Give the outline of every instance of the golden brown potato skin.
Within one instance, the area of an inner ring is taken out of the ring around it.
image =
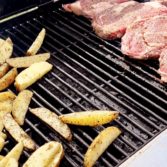
[[[0,91],[1,91],[9,87],[14,81],[18,73],[16,68],[11,69],[6,75],[4,75],[0,80]]]
[[[4,138],[0,136],[0,152],[2,150],[5,144],[5,142]]]
[[[48,167],[59,167],[61,161],[64,156],[64,150],[62,145],[60,145],[59,150],[56,154],[53,160],[49,163]]]
[[[89,147],[85,155],[84,160],[84,167],[92,167],[95,163],[96,161],[108,147],[121,133],[121,131],[116,127],[109,127],[105,129],[99,133],[99,134],[93,141]]]
[[[45,108],[39,107],[41,108],[30,109],[30,112],[37,116],[39,118],[47,124],[52,128],[66,139],[69,141],[71,141],[72,137],[72,134],[70,128],[60,120],[56,114]]]
[[[6,92],[0,92],[0,102],[7,100],[13,100],[17,97],[16,96],[13,92],[9,91],[4,91]]]
[[[19,57],[7,59],[6,61],[11,67],[20,68],[25,68],[31,66],[32,64],[48,60],[50,57],[50,53],[45,53],[41,54],[35,55],[28,57]]]
[[[9,69],[9,65],[6,63],[5,63],[1,65],[0,68],[0,78],[1,78],[7,73]]]
[[[110,122],[114,120],[118,117],[119,113],[120,112],[115,111],[101,110],[97,110],[93,111],[88,111],[78,112],[67,114],[62,115],[58,117],[64,122],[64,123],[76,125],[85,126],[99,126]]]
[[[10,159],[10,158],[14,158],[17,162],[18,161],[20,157],[23,150],[23,144],[24,143],[20,142],[5,156],[0,162],[0,167],[5,167]]]
[[[36,54],[40,48],[44,40],[46,32],[45,28],[43,28],[40,32],[37,37],[33,43],[27,51],[26,56],[31,56]]]
[[[60,152],[62,152],[63,154],[62,145],[60,143],[53,141],[46,143],[40,147],[34,152],[32,154],[29,158],[25,163],[23,166],[24,167],[50,167],[50,163],[54,161],[53,160],[57,157],[57,159]],[[61,159],[59,159],[60,162]],[[58,157],[60,158],[62,157]]]
[[[26,114],[27,113],[30,102],[33,95],[34,94],[30,91],[28,90],[24,90],[20,92],[16,98],[13,103],[12,113],[13,117],[19,125],[23,125],[24,123],[24,121]]]
[[[14,158],[10,158],[8,161],[8,162],[5,167],[18,167],[19,166],[18,161]]]
[[[11,39],[9,38],[7,38],[0,47],[0,64],[1,64],[5,63],[6,59],[10,58],[12,54],[13,50],[13,44]]]
[[[47,62],[38,62],[33,64],[29,67],[24,70],[20,73],[19,74],[15,79],[15,83],[14,84],[17,90],[20,91],[21,91],[32,85],[34,83],[41,78],[52,69],[53,66]]]
[[[10,134],[17,142],[23,142],[24,147],[25,147],[30,150],[35,150],[36,146],[35,142],[31,139],[29,135],[25,132],[24,131],[13,118],[11,114],[9,113],[8,113],[4,116],[3,121],[3,123],[5,128]]]

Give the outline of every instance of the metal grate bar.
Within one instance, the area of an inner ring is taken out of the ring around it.
[[[122,153],[126,154],[126,153],[122,151]],[[67,94],[66,96],[68,96]],[[120,149],[119,151],[121,151]],[[81,106],[80,105],[80,107],[81,107]],[[83,107],[83,109],[84,109],[84,108]]]
[[[66,107],[63,105],[63,107],[67,108],[69,111],[72,112],[72,110],[69,107]],[[58,98],[53,95],[51,96],[54,97],[54,99],[58,101]],[[43,90],[44,89],[45,90],[45,88],[41,85]],[[144,140],[140,139],[143,142],[144,142]],[[18,39],[21,40],[21,39]],[[123,126],[121,125],[121,126]],[[143,129],[145,131],[145,130]],[[46,90],[47,91],[47,90]],[[105,91],[106,92],[106,91]],[[130,119],[129,119],[130,120]],[[120,123],[121,124],[121,123]],[[124,127],[125,128],[125,127]]]
[[[35,127],[34,126],[31,122],[31,121],[26,119],[26,122],[37,132],[40,136],[44,138],[46,142],[52,141],[50,140],[52,139],[48,139],[46,136],[45,138],[45,134],[44,136],[43,133],[39,130],[38,129],[38,128],[33,128]],[[68,161],[71,166],[73,166],[75,163],[76,167],[79,167],[79,165],[74,162],[76,161],[71,160],[73,159],[68,157],[70,156],[65,156],[66,160]],[[33,100],[39,107],[43,107],[44,106],[40,103],[38,103],[40,102],[35,100],[37,99],[33,98]],[[81,155],[77,150],[75,150],[78,154],[78,156],[82,156]],[[37,94],[37,93],[33,91],[35,94],[36,96]],[[37,125],[40,126],[40,124]],[[72,145],[71,148],[73,148]]]
[[[75,132],[74,135],[80,142],[85,144],[86,146],[87,148],[88,146],[88,144],[84,142],[84,140],[79,137]],[[110,154],[110,156],[112,159],[113,160],[117,163],[119,163],[119,161],[112,156]],[[103,157],[102,160],[107,164],[105,165],[110,165],[109,162],[107,162]],[[61,113],[52,106],[52,110],[58,112],[59,114]],[[83,158],[82,154],[78,153],[79,152],[75,150],[80,157]],[[40,96],[38,93],[38,97],[46,102],[45,99],[44,99],[41,97]],[[36,94],[37,96],[37,92],[33,92]],[[36,103],[40,103],[38,102],[36,101]],[[72,146],[71,149],[73,148]],[[50,104],[49,103],[49,105],[50,105]],[[92,140],[92,139],[91,138],[91,140]]]
[[[161,108],[163,111],[164,112],[165,112],[167,111]],[[157,106],[155,107],[159,107],[158,108],[160,107],[155,104],[155,103],[153,104]],[[139,106],[144,107],[142,105]],[[67,49],[68,49],[68,48],[67,47]],[[78,62],[77,61],[77,63],[78,63]],[[122,93],[122,92],[121,91],[121,93]]]
[[[72,112],[76,112],[72,110],[68,107],[70,106],[68,106],[64,103],[59,100],[58,99],[59,104],[60,102],[62,106],[67,109],[71,111]],[[50,96],[54,96],[54,98],[56,98],[52,93],[47,91],[40,83],[39,85],[40,87],[47,92]],[[125,156],[127,154],[122,150],[118,150],[121,151],[122,155],[124,152]],[[81,142],[82,140],[82,143],[86,143],[81,139],[78,135],[78,139],[79,137]],[[86,147],[88,146],[87,144]]]
[[[34,94],[32,101],[31,107],[45,106],[59,115],[63,113],[76,112],[82,110],[107,109],[115,109],[120,111],[120,115],[119,119],[109,124],[110,125],[119,126],[123,133],[107,150],[98,161],[96,166],[104,167],[109,166],[113,167],[118,166],[125,160],[133,154],[166,128],[166,120],[167,98],[166,87],[158,82],[156,71],[157,62],[147,62],[149,65],[144,62],[138,62],[124,58],[120,51],[120,42],[117,40],[109,42],[99,38],[93,33],[89,22],[81,17],[77,17],[63,11],[56,6],[53,11],[44,14],[38,13],[30,15],[23,20],[12,23],[7,29],[0,32],[0,36],[5,38],[11,36],[14,43],[14,56],[23,55],[43,26],[47,29],[47,34],[41,51],[50,51],[52,54],[50,61],[53,65],[53,70],[42,79],[31,87]],[[76,167],[82,166],[84,154],[92,141],[96,135],[108,125],[93,128],[70,126],[73,132],[73,141],[69,143],[58,134],[54,132],[50,129],[36,117],[28,112],[24,127],[25,131],[36,141],[38,146],[48,141],[53,140],[62,141],[66,154],[61,166]],[[9,146],[11,142],[9,139],[4,150],[8,151]],[[28,157],[30,154],[26,152],[25,153]]]
[[[87,26],[88,27],[90,27],[90,25],[85,22],[83,22],[80,18],[80,20],[76,17],[69,16],[72,18],[70,19],[69,19],[64,16],[62,16],[62,13],[65,12],[61,10],[61,15],[59,11],[54,11],[52,12],[56,14],[56,17],[58,14],[60,18],[61,16],[61,20],[65,20],[65,22],[70,23],[74,26],[76,27],[80,27],[78,28],[85,31],[84,32],[88,33],[89,35],[94,37],[95,41],[94,39],[94,43],[98,44],[95,40],[98,41],[96,40],[100,41],[99,40],[103,42],[103,44],[108,45],[112,48],[108,49],[104,46],[103,45],[103,49],[107,50],[107,52],[111,53],[111,54],[116,56],[117,57],[121,60],[125,62],[126,64],[135,68],[135,70],[139,70],[143,72],[142,73],[147,75],[153,79],[155,80],[155,77],[150,75],[150,73],[148,73],[146,69],[144,72],[140,66],[138,67],[137,68],[136,64],[140,64],[140,65],[144,63],[137,62],[134,66],[131,61],[131,63],[130,63],[123,58],[119,55],[112,51],[113,49],[113,48],[119,51],[121,55],[121,50],[119,48],[104,40],[95,35],[91,32],[82,26],[82,24]],[[153,85],[150,85],[150,81],[149,83],[148,81],[143,79],[139,74],[138,76],[139,78],[143,80],[143,81],[148,83],[151,87],[154,86],[154,88],[155,88],[162,92],[160,93],[166,94],[166,92],[165,92],[161,89],[158,88],[160,87],[155,87],[153,83]],[[78,24],[73,21],[76,20],[80,22],[81,24]],[[146,66],[150,68],[153,68],[149,66],[145,63],[144,64],[144,65],[145,66]],[[54,19],[55,19],[52,15],[50,16]],[[162,86],[158,83],[156,83],[160,85],[158,86]],[[118,43],[119,45],[120,47],[120,43]],[[154,70],[155,72],[155,69]],[[159,79],[158,80],[159,82]]]
[[[88,102],[96,109],[101,109],[99,107],[94,104],[95,103],[90,102],[90,100],[86,98],[76,90],[71,87],[70,85],[66,84],[65,83],[62,79],[58,77],[53,73],[52,74],[56,79],[60,80],[60,81],[71,89],[75,91],[77,91],[78,94],[84,97],[82,98],[84,99]],[[77,83],[77,80],[76,82],[75,78],[72,77],[67,74],[66,75],[66,76],[73,80],[73,81]],[[93,95],[95,95],[98,99],[98,97],[94,94],[88,89],[87,90],[85,86],[85,88],[86,90]],[[131,145],[131,146],[133,145],[128,142],[129,146]],[[66,72],[60,71],[64,73]],[[99,100],[101,100],[100,97]],[[132,147],[135,148],[135,146]],[[54,67],[56,68],[55,65]],[[127,142],[126,140],[125,142]],[[80,85],[81,87],[81,84]]]
[[[127,77],[125,78],[129,80],[128,81],[132,82],[134,85],[138,86],[144,90],[148,93],[149,93],[154,96],[159,100],[163,101],[166,105],[167,103],[164,99],[163,99],[147,89],[140,85],[136,82],[135,82],[131,79]],[[166,110],[161,107],[160,107],[154,103],[137,92],[133,90],[133,93],[137,94],[137,95],[142,97],[145,101],[147,101],[151,104],[156,106],[158,108],[165,113],[166,113]],[[111,69],[112,71],[117,72],[117,70],[116,70],[110,66],[106,64],[104,64],[101,60],[100,63],[105,65],[107,67]],[[68,39],[68,42],[72,45],[73,45],[77,48],[78,48],[84,52],[86,52],[81,48],[77,46],[78,45],[71,43]],[[111,77],[114,81],[118,82],[119,81],[115,79],[115,78],[103,71],[103,73],[107,74],[105,75]],[[124,85],[120,82],[118,83],[120,84],[127,88],[128,89],[132,91],[132,90],[129,86],[125,85]],[[84,42],[82,41],[80,41],[81,43],[90,48],[90,46]],[[92,57],[97,61],[99,61],[96,57],[90,54],[87,54]],[[74,37],[76,36],[73,36],[69,33],[67,33],[69,35],[77,40],[80,40]],[[77,31],[72,28],[68,26],[70,30],[71,28],[73,31]],[[89,61],[83,58],[82,59],[83,61],[83,59],[89,63],[90,63]],[[59,22],[64,26],[65,24],[60,21]],[[117,75],[119,75],[123,76],[123,74],[117,73]],[[50,29],[49,30],[54,33],[54,31]],[[55,29],[58,29],[58,27],[56,27],[56,25],[53,26],[57,28]],[[39,21],[35,20],[37,22],[40,24]],[[63,33],[65,33],[67,32],[63,31]],[[96,50],[92,48],[92,50],[95,50],[97,52]],[[92,65],[91,63],[91,65],[95,67],[95,65]],[[98,54],[100,55],[99,51]],[[79,56],[80,57],[81,59],[81,56]],[[66,26],[67,28],[67,25]],[[79,32],[78,33],[79,35]]]
[[[71,20],[67,19],[64,18],[61,14],[57,13],[56,12],[56,17],[57,15],[61,18],[57,20],[59,21],[58,22],[62,24],[63,26],[67,27],[73,31],[74,32],[78,34],[87,40],[92,42],[92,43],[96,45],[94,46],[99,46],[99,45],[96,41],[89,38],[85,35],[81,34],[78,30],[77,32],[74,28],[75,28],[74,26],[73,28],[68,26],[69,24],[70,22],[71,24]],[[54,17],[51,15],[50,19],[47,19],[47,20],[43,17],[39,17],[46,20],[45,21],[52,25],[52,26],[56,26],[57,25],[53,24],[53,20],[56,20],[55,17]],[[137,74],[132,71],[130,71],[127,69],[125,70],[128,70],[128,72],[132,72],[132,74],[136,76],[141,79],[143,78],[139,75],[135,75]],[[113,51],[107,50],[107,52],[112,52],[110,53],[115,54]],[[108,61],[111,61],[109,58],[105,57]],[[118,57],[122,60],[119,55],[116,56]],[[129,65],[131,63],[125,62]],[[80,29],[84,28],[80,26]],[[50,20],[51,20],[52,17],[52,22],[48,20]],[[150,84],[149,82],[149,85],[150,86],[153,86],[151,85]],[[65,20],[63,23],[62,20]],[[88,32],[91,34],[93,33]],[[165,99],[160,98],[163,100]],[[77,26],[79,26],[78,23]],[[105,48],[106,47],[102,48],[105,49]],[[163,93],[165,93],[164,90]],[[148,80],[143,80],[146,81]],[[162,91],[161,88],[160,90]],[[115,61],[114,63],[116,63]]]
[[[81,138],[77,135],[74,136],[78,138],[81,140]],[[121,151],[123,154],[123,151],[125,155],[126,153],[124,151],[120,150],[118,151]],[[105,158],[103,161],[106,163],[109,163],[105,161]],[[84,143],[83,139],[82,142],[83,143]],[[52,96],[54,96],[53,94]],[[81,107],[81,106],[80,105],[80,107]],[[117,163],[118,163],[118,162],[117,161]]]

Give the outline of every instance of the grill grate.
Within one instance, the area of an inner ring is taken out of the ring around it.
[[[112,166],[118,166],[124,161],[165,129],[167,124],[167,99],[166,86],[161,84],[156,71],[158,65],[156,61],[150,61],[140,62],[126,58],[120,53],[120,40],[106,41],[96,36],[92,31],[90,24],[86,19],[66,13],[57,5],[56,7],[48,13],[43,14],[39,12],[23,17],[24,21],[18,19],[16,23],[8,24],[6,28],[0,32],[0,37],[6,38],[10,36],[14,43],[14,56],[22,56],[35,38],[42,27],[46,27],[47,33],[46,38],[43,46],[40,52],[51,52],[52,54],[50,61],[54,67],[52,71],[37,83],[31,87],[34,94],[31,105],[31,107],[45,106],[58,114],[65,113],[74,112],[91,109],[110,109],[117,110],[121,112],[119,119],[107,125],[114,125],[119,127],[123,133],[107,150],[99,160],[96,165],[101,167]],[[63,143],[65,151],[65,157],[61,165],[62,167],[69,166],[78,167],[82,165],[84,154],[91,142],[106,125],[95,128],[81,127],[70,126],[73,132],[73,140],[70,144],[51,130],[30,113],[28,113],[25,124],[23,127],[30,136],[40,145],[50,140],[57,140]],[[10,137],[2,153],[8,152],[13,147],[14,143]],[[30,154],[25,151],[20,161],[23,163]]]

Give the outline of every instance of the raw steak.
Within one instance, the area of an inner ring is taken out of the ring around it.
[[[160,16],[156,16],[149,18],[143,20],[137,21],[127,29],[125,34],[122,39],[122,46],[121,48],[123,53],[127,55],[132,58],[137,59],[146,59],[150,58],[154,59],[159,58],[160,55],[162,51],[166,46],[167,48],[167,15],[158,15]]]
[[[98,14],[97,15],[94,19],[92,23],[92,25],[97,35],[105,39],[111,39],[118,38],[122,37],[125,32],[127,27],[132,24],[136,20],[145,18],[150,17],[161,14],[167,14],[167,8],[163,5],[157,2],[152,2],[140,3],[133,1],[128,1],[130,2],[126,2],[119,4],[115,5],[112,7]]]
[[[66,11],[75,13],[77,15],[82,15],[88,18],[92,18],[96,15],[104,10],[105,10],[111,7],[116,4],[128,1],[130,0],[102,0],[104,1],[100,0],[79,0],[73,3],[63,5],[63,7]]]
[[[158,2],[166,6],[167,6],[167,0],[151,0],[151,2]]]
[[[164,49],[161,54],[159,60],[160,67],[159,68],[158,73],[160,74],[161,78],[162,81],[167,83],[167,49]]]

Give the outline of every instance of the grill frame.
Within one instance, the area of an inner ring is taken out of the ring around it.
[[[30,107],[44,106],[50,109],[59,115],[63,113],[67,113],[82,110],[93,109],[102,109],[102,107],[109,109],[115,109],[121,111],[120,118],[112,123],[96,128],[80,127],[70,126],[74,134],[73,141],[69,143],[56,133],[51,130],[42,122],[30,113],[28,113],[25,123],[23,127],[37,143],[39,145],[54,139],[62,142],[66,152],[64,160],[60,166],[82,166],[83,156],[87,148],[93,139],[101,130],[110,125],[118,126],[123,132],[121,136],[112,144],[98,161],[96,166],[118,166],[160,133],[166,129],[167,111],[167,99],[166,86],[159,83],[158,75],[156,73],[157,63],[154,61],[149,61],[141,62],[129,59],[123,56],[120,51],[120,40],[106,41],[98,37],[93,33],[89,22],[82,17],[77,17],[72,14],[66,13],[61,9],[61,4],[67,2],[63,1],[54,4],[50,3],[41,7],[37,10],[15,19],[9,21],[0,25],[1,29],[0,36],[4,38],[10,36],[15,44],[14,49],[14,56],[18,55],[22,56],[35,37],[42,27],[45,27],[47,31],[47,36],[40,52],[52,51],[50,61],[54,67],[53,71],[47,75],[31,87],[34,94]],[[9,151],[14,144],[13,140],[9,137],[2,154]],[[25,151],[20,161],[23,163],[30,153]],[[51,12],[45,14],[46,9]],[[146,93],[146,97],[143,96],[142,92]],[[70,89],[70,95],[67,89]],[[152,109],[157,110],[155,113]],[[82,148],[78,147],[83,144]],[[124,84],[125,80],[128,84]],[[47,85],[50,85],[50,89]]]

